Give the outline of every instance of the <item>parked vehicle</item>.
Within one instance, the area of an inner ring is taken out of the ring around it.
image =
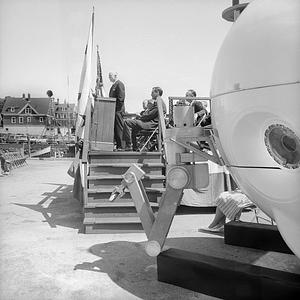
[[[47,143],[47,137],[45,136],[41,136],[43,137],[39,137],[36,139],[36,143]]]
[[[7,137],[6,142],[9,143],[17,143],[18,142],[15,135],[11,134],[10,133]]]
[[[53,136],[49,136],[46,141],[48,144],[58,144],[58,143],[55,137]]]
[[[8,134],[6,133],[0,133],[0,143],[6,143],[7,142],[7,138]]]
[[[34,136],[30,136],[29,139],[30,137],[30,143],[37,143],[38,137]]]
[[[17,134],[16,137],[17,142],[22,143],[28,142],[28,140],[27,135]]]

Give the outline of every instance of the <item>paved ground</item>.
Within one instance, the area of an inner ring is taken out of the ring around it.
[[[82,221],[81,207],[77,201],[72,198],[72,179],[65,173],[71,161],[28,160],[28,166],[13,170],[9,176],[0,178],[0,220],[1,260],[0,269],[1,273],[0,300],[15,299],[122,299],[212,299],[210,297],[196,293],[174,286],[158,282],[156,278],[156,260],[147,256],[143,249],[143,243],[146,238],[144,233],[126,234],[87,235],[80,233]],[[177,222],[171,231],[175,233],[178,228],[181,235],[199,236],[197,231],[199,216],[179,216]],[[205,225],[210,220],[205,215]]]
[[[156,274],[156,260],[147,256],[142,248],[146,238],[143,233],[129,234],[120,234],[86,235],[81,233],[82,216],[80,204],[72,198],[72,179],[65,173],[71,161],[65,160],[30,160],[27,166],[13,170],[9,176],[0,178],[0,279],[0,300],[71,299],[86,300],[93,299],[213,299],[214,298],[157,281]],[[217,256],[227,255],[227,257],[243,261],[255,261],[259,264],[264,264],[266,260],[276,265],[282,263],[282,255],[279,259],[277,254],[260,253],[256,251],[245,251],[238,247],[224,246],[222,237],[197,232],[198,227],[208,225],[214,215],[208,214],[184,215],[176,216],[168,236],[167,245]],[[254,216],[249,213],[242,215],[248,219]]]

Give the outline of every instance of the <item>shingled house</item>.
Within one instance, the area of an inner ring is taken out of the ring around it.
[[[75,104],[70,104],[65,101],[61,104],[58,98],[55,104],[55,115],[56,123],[59,129],[59,130],[62,135],[71,134],[75,129],[76,116],[75,109]]]
[[[29,93],[27,99],[24,93],[22,98],[9,97],[5,97],[5,102],[1,112],[3,125],[2,132],[17,134],[18,133],[22,134],[39,135],[51,135],[55,134],[54,119],[54,100],[51,98],[31,98]]]

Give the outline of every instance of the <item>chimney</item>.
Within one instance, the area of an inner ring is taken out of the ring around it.
[[[57,104],[59,104],[59,98],[57,98]]]
[[[23,93],[22,96],[23,99],[25,99],[25,93]]]
[[[28,93],[28,102],[30,99],[30,93]]]

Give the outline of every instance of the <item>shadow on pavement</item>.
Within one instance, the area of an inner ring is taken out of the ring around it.
[[[170,290],[170,285],[157,281],[157,271],[156,258],[150,257],[145,253],[144,246],[145,242],[138,243],[125,241],[115,241],[107,243],[94,245],[88,250],[93,254],[100,258],[92,262],[83,262],[75,266],[73,270],[80,270],[105,273],[117,284],[122,288],[134,295],[143,299],[165,299],[164,296],[168,295],[167,299],[188,299],[183,296],[178,298],[179,293],[194,293],[174,286]],[[224,245],[223,239],[218,237],[183,237],[181,238],[169,238],[166,242],[167,247],[179,248],[183,250],[192,251],[207,255],[223,257],[235,255],[234,250],[229,246]],[[264,252],[251,251],[246,255],[248,261],[256,261]],[[197,299],[197,292],[194,299]],[[165,295],[161,294],[165,292]]]
[[[55,228],[59,226],[67,227],[77,229],[81,232],[83,227],[82,223],[83,221],[82,206],[78,201],[73,198],[72,185],[58,184],[49,183],[49,184],[57,186],[55,190],[43,193],[44,198],[36,204],[29,204],[13,203],[13,204],[33,210],[42,214],[45,219],[44,222],[47,222],[51,228]]]

